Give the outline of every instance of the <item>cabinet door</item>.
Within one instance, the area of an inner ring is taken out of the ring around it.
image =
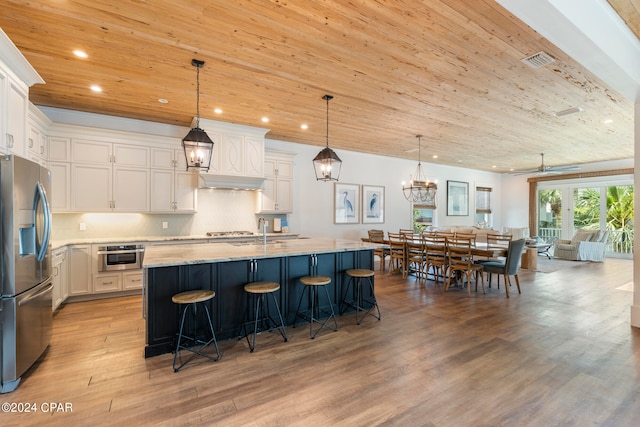
[[[71,171],[71,167],[70,163],[62,162],[51,162],[49,165],[49,169],[52,177],[51,184],[51,194],[50,201],[51,207],[54,213],[61,212],[66,212],[70,211],[71,201],[71,187],[70,183]]]
[[[244,139],[244,149],[245,165],[244,175],[249,176],[260,177],[264,176],[264,138],[246,137]]]
[[[54,161],[67,162],[71,161],[71,142],[70,138],[53,137],[49,137],[48,142],[48,157],[49,161]]]
[[[10,77],[8,83],[8,95],[6,131],[7,135],[7,148],[9,152],[13,153],[26,158],[26,146],[28,103],[28,91]]]
[[[53,287],[52,292],[52,311],[55,311],[62,302],[61,277],[61,272],[60,265],[62,262],[61,256],[55,251],[52,256],[52,283]]]
[[[197,193],[196,189],[198,176],[192,172],[181,172],[176,170],[174,174],[174,210],[181,213],[190,212],[196,212],[197,208]]]
[[[150,162],[151,168],[158,169],[162,169],[173,170],[175,166],[174,159],[174,150],[170,149],[152,148],[150,152]]]
[[[149,169],[131,168],[117,166],[113,168],[113,190],[114,210],[124,212],[148,212],[150,200],[149,193],[149,177],[150,173]]]
[[[224,134],[221,152],[222,159],[221,174],[226,175],[243,175],[244,173],[243,137],[239,135],[228,134]]]
[[[173,169],[169,170],[151,169],[151,180],[150,191],[151,195],[150,202],[150,208],[152,212],[170,212],[173,210],[174,194],[174,174]]]
[[[69,248],[68,259],[69,272],[73,272],[69,276],[68,285],[69,283],[69,296],[86,295],[92,293],[91,254],[91,245],[74,245]]]
[[[292,211],[292,189],[293,183],[291,179],[278,178],[276,182],[277,186],[276,191],[277,198],[276,211],[283,213],[287,213]]]
[[[135,145],[114,144],[113,147],[114,162],[118,167],[127,166],[132,166],[142,168],[149,168],[149,148]]]
[[[266,178],[263,184],[263,189],[260,195],[261,201],[261,211],[264,212],[276,211],[276,177],[269,177],[271,178]]]
[[[71,153],[73,163],[89,163],[101,165],[111,165],[112,161],[112,144],[110,143],[86,140],[76,140],[72,140]]]
[[[89,164],[72,164],[71,183],[72,211],[79,212],[106,212],[111,211],[111,184],[111,164],[107,163],[103,165]]]
[[[7,99],[6,92],[7,80],[8,78],[0,63],[0,109],[2,115],[7,109]],[[0,153],[7,153],[7,143],[6,126],[5,121],[0,116]]]

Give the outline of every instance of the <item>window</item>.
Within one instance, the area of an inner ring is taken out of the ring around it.
[[[433,220],[434,210],[431,206],[423,205],[413,205],[413,228],[415,232],[421,232],[427,228],[428,226],[433,225]]]
[[[476,210],[475,221],[477,225],[482,226],[487,226],[487,227],[491,225],[491,196],[492,188],[488,187],[478,186],[476,188],[476,204],[475,202]]]

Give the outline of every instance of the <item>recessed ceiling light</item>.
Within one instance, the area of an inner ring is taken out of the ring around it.
[[[100,86],[96,85],[93,85],[89,88],[94,92],[98,92],[96,93],[102,92],[102,88]]]
[[[496,169],[494,168],[498,167],[496,165],[492,165],[492,168]]]
[[[436,154],[432,156],[432,158],[437,159],[438,157],[438,155]]]
[[[302,124],[301,127],[301,129],[305,130],[308,129],[308,125],[306,124]]]
[[[261,121],[264,123],[268,123],[269,122],[269,118],[267,117],[262,117]]]
[[[604,120],[605,125],[606,124],[610,124],[613,123],[613,119],[608,119]]]
[[[77,57],[85,59],[88,58],[88,54],[86,52],[77,49],[73,51],[73,54]]]
[[[219,108],[215,108],[214,111],[214,113],[218,114],[222,114],[223,112],[223,110]]]
[[[159,99],[158,100],[159,103],[167,104],[168,102],[168,100],[163,98],[161,98]]]

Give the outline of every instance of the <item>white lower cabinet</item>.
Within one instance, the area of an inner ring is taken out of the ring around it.
[[[69,297],[76,296],[88,295],[92,293],[92,260],[91,245],[73,245],[69,247],[68,257],[69,273]]]
[[[117,292],[122,290],[122,272],[116,272],[114,273],[100,273],[95,275],[93,279],[93,293]]]
[[[54,311],[67,299],[69,291],[68,290],[68,272],[67,247],[63,247],[52,251],[52,265],[53,269],[52,280],[53,287],[52,294],[53,301],[52,302],[52,310]]]
[[[143,274],[141,270],[137,270],[133,272],[122,272],[123,278],[123,290],[127,291],[128,290],[141,290],[143,287]]]

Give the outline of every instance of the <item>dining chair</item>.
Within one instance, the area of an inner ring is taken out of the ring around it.
[[[405,235],[398,233],[388,232],[389,252],[389,272],[400,272],[404,278],[406,278],[405,257]]]
[[[476,247],[476,241],[477,237],[475,233],[471,232],[455,232],[454,235],[455,238],[459,238],[470,239],[472,247]]]
[[[405,246],[407,265],[407,274],[415,274],[419,281],[426,280],[426,254],[424,241],[421,235],[405,235]]]
[[[521,257],[526,241],[526,239],[511,240],[508,245],[507,254],[504,262],[496,261],[490,261],[482,264],[483,271],[489,274],[489,287],[491,283],[491,276],[493,273],[505,276],[505,283],[506,297],[509,298],[509,293],[510,281],[509,276],[514,275],[519,295],[521,292],[518,276],[518,270],[520,267],[521,261]],[[499,288],[499,275],[498,277],[498,290]]]
[[[509,243],[512,239],[512,235],[508,234],[487,234],[487,249],[503,249],[508,246]],[[504,257],[491,257],[487,258],[481,259],[476,260],[476,263],[484,263],[490,261],[495,261],[499,262],[504,260]]]
[[[483,272],[483,264],[474,264],[472,253],[471,239],[465,238],[455,238],[447,239],[448,266],[447,279],[445,286],[445,292],[449,289],[453,277],[461,276],[463,287],[465,276],[467,282],[468,294],[471,295],[470,290],[471,278],[472,274],[475,278],[476,292],[478,280],[481,280],[483,293],[485,293]]]
[[[425,272],[428,273],[431,268],[436,285],[439,281],[439,277],[442,277],[443,283],[445,282],[445,276],[447,269],[447,239],[445,236],[433,235],[423,235],[426,256],[425,265]]]
[[[374,251],[374,256],[378,256],[380,259],[380,268],[383,272],[385,269],[386,259],[389,254],[389,248],[375,248]],[[381,244],[385,243],[384,238],[384,230],[377,230],[373,229],[368,231],[368,236],[370,241],[374,243],[381,243]]]

